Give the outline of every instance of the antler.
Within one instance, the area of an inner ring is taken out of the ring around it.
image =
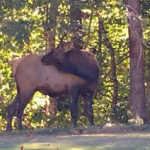
[[[58,47],[62,44],[64,39],[72,30],[72,28],[68,29],[70,30],[65,30],[63,36],[61,37],[59,37],[60,43],[59,41]]]

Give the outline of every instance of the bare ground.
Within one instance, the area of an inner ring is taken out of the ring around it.
[[[33,131],[27,131],[16,133],[1,133],[0,136],[0,150],[55,150],[150,150],[150,128],[149,126],[145,127],[144,126],[140,127],[126,127],[128,126],[123,127],[119,126],[119,127],[104,128],[96,127],[83,128],[73,129],[65,130],[67,129],[60,130],[54,129],[56,130],[48,129]]]

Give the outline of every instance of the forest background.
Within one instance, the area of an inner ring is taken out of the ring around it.
[[[98,59],[100,67],[100,79],[94,99],[93,110],[94,108],[94,116],[96,125],[106,124],[106,122],[121,123],[131,123],[132,115],[132,105],[138,105],[138,101],[135,103],[130,103],[131,82],[130,73],[130,51],[131,45],[129,45],[129,14],[128,10],[129,6],[125,0],[78,0],[7,0],[1,0],[0,3],[0,130],[4,130],[6,125],[6,107],[13,99],[16,93],[16,85],[14,80],[11,76],[11,69],[8,65],[8,61],[16,57],[21,57],[28,54],[37,54],[46,53],[51,49],[57,46],[62,38],[65,41],[75,40],[79,46],[95,53],[95,57]],[[43,127],[56,127],[71,126],[69,107],[69,98],[62,98],[58,100],[57,109],[57,113],[54,117],[49,111],[49,102],[48,97],[44,96],[37,92],[30,103],[25,110],[23,123],[24,127],[32,128]],[[145,98],[141,100],[147,107],[147,113],[149,119],[150,115],[150,4],[149,0],[140,0],[140,6],[141,10],[139,18],[143,30],[142,49],[144,53],[144,74]],[[86,117],[82,115],[82,100],[80,100],[79,113],[80,118],[79,119],[78,124],[82,126],[89,125]],[[13,126],[16,127],[16,123],[14,119]],[[138,52],[139,56],[142,53]],[[134,63],[138,64],[138,61]]]

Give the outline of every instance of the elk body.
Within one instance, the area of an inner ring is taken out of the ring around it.
[[[86,109],[87,109],[87,114],[90,124],[93,125],[94,123],[93,119],[92,98],[94,91],[96,87],[96,83],[91,81],[92,82],[89,82],[85,79],[77,75],[70,73],[60,71],[54,64],[48,65],[46,65],[42,64],[41,60],[44,56],[36,55],[29,55],[24,57],[19,61],[20,60],[14,60],[9,62],[9,63],[12,67],[13,73],[17,86],[17,94],[14,100],[8,105],[7,110],[7,125],[6,129],[11,131],[12,127],[11,125],[13,116],[16,115],[17,119],[18,129],[22,129],[22,117],[24,109],[29,102],[36,91],[39,91],[44,94],[49,96],[54,97],[65,95],[66,95],[70,96],[71,100],[71,107],[70,105],[71,112],[72,122],[75,127],[76,125],[78,111],[78,107],[77,109],[79,94],[83,97]]]
[[[66,43],[62,43],[59,47],[54,50],[53,50],[42,58],[42,62],[45,64],[50,65],[55,65],[59,71],[76,75],[90,82],[95,86],[97,84],[99,77],[99,66],[97,61],[94,57],[93,53],[84,50],[76,49],[75,49],[72,42],[68,42]]]

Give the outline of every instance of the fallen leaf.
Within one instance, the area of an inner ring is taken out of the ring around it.
[[[32,139],[34,136],[30,131],[27,135],[28,138]]]
[[[24,146],[22,146],[21,145],[20,150],[23,150],[24,148]]]

